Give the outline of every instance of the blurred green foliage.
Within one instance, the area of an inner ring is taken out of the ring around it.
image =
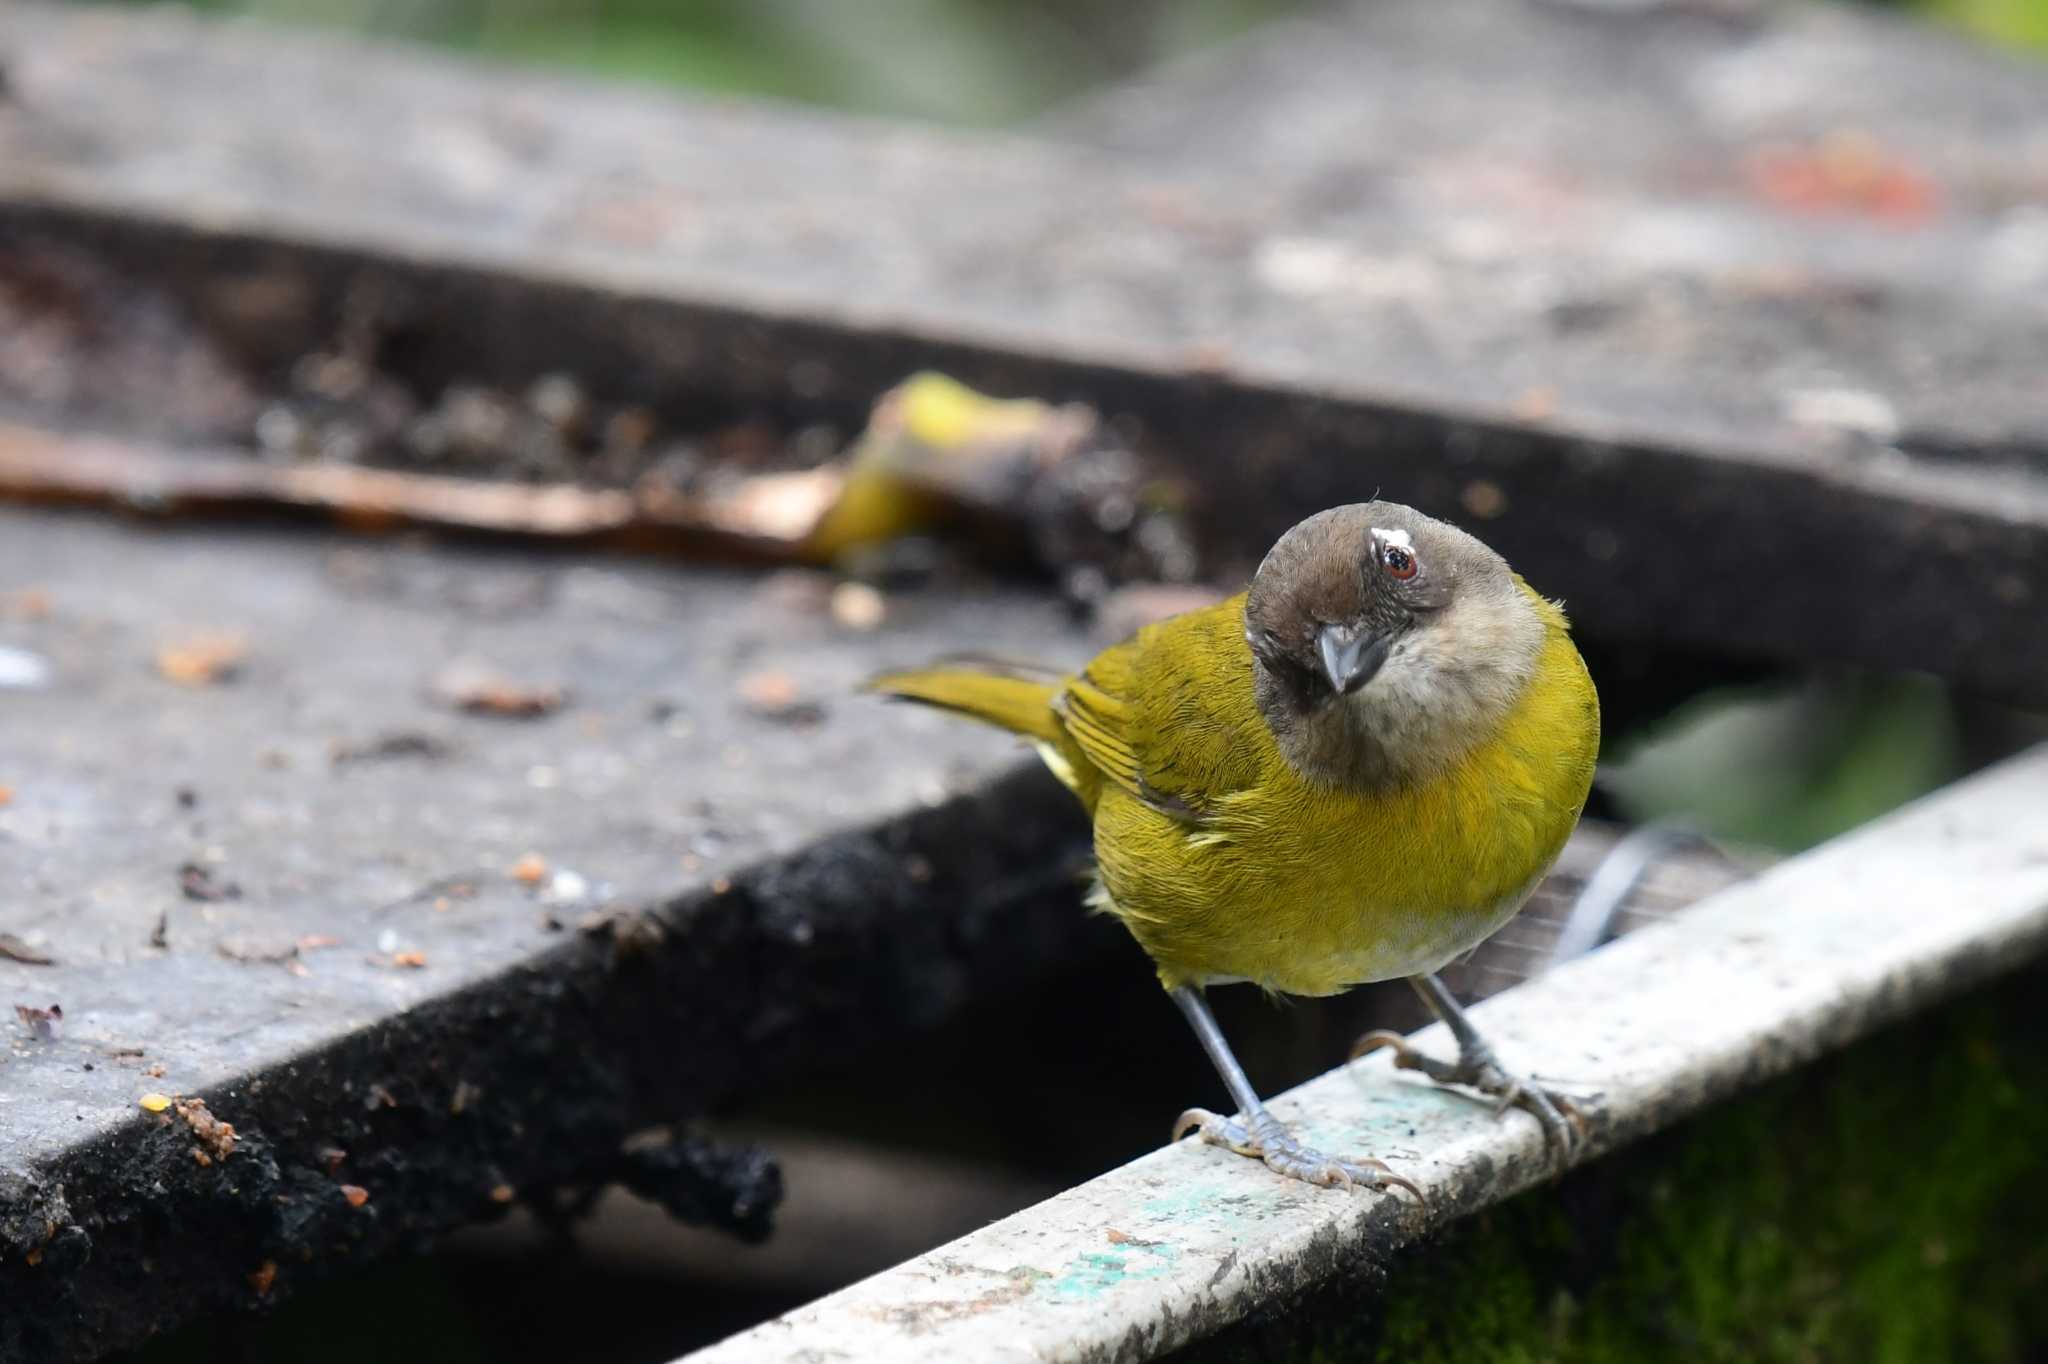
[[[1724,839],[1787,850],[1803,849],[1847,830],[1959,776],[1965,765],[1955,712],[1947,691],[1929,678],[1856,676],[1713,691],[1690,702],[1648,733],[1626,737],[1611,745],[1598,780],[1623,811],[1637,819],[1682,818]]]
[[[1311,0],[824,0],[188,0],[198,9],[424,41],[490,55],[719,92],[765,95],[863,112],[976,124],[1014,123],[1095,85],[1312,4]],[[1877,0],[1948,22],[1995,41],[2048,51],[2048,0]]]
[[[190,0],[197,9],[423,41],[490,55],[577,68],[607,76],[662,81],[714,92],[757,94],[864,112],[973,124],[1012,123],[1100,83],[1235,33],[1298,6],[1300,0],[865,0],[358,0]]]
[[[1906,6],[1943,21],[1953,23],[1991,41],[2048,52],[2048,0],[1907,0]]]

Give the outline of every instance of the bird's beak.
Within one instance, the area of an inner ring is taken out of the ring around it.
[[[1363,686],[1377,674],[1388,656],[1390,641],[1386,635],[1361,631],[1348,626],[1330,625],[1322,628],[1318,635],[1318,649],[1325,674],[1335,694],[1348,695]]]

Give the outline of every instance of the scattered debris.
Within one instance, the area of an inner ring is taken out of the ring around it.
[[[1108,1228],[1105,1232],[1106,1239],[1110,1244],[1136,1246],[1141,1248],[1159,1246],[1164,1242],[1140,1238],[1115,1228]]]
[[[177,869],[179,888],[187,899],[199,902],[218,902],[240,898],[242,893],[238,884],[220,880],[211,869],[198,863],[186,862]]]
[[[565,690],[557,684],[515,681],[489,663],[478,659],[460,659],[444,667],[428,684],[429,695],[437,702],[469,713],[511,718],[532,718],[546,715],[560,708],[567,699]]]
[[[429,761],[444,761],[455,753],[454,745],[433,735],[416,731],[394,731],[361,743],[335,742],[329,746],[330,765],[338,768],[366,762],[413,758]]]
[[[119,439],[56,434],[0,421],[0,494],[61,503],[135,505],[140,493],[159,514],[206,514],[278,507],[323,514],[352,527],[385,530],[398,525],[456,527],[720,557],[739,551],[758,558],[837,565],[940,533],[997,557],[1089,570],[1090,580],[1193,580],[1198,570],[1177,486],[1150,471],[1134,452],[1143,432],[1079,404],[991,398],[937,373],[917,373],[879,398],[863,435],[842,454],[838,434],[824,425],[789,431],[750,421],[682,441],[660,437],[654,416],[636,407],[603,411],[571,376],[547,375],[527,395],[452,386],[425,412],[398,382],[375,371],[375,343],[350,342],[304,357],[292,371],[293,397],[261,408],[250,427],[258,457],[167,449]]]
[[[366,1205],[369,1200],[369,1193],[365,1188],[352,1184],[344,1184],[340,1186],[341,1194],[350,1207],[359,1209]]]
[[[23,964],[44,966],[56,964],[55,959],[12,933],[0,932],[0,957]]]
[[[548,877],[549,869],[547,861],[538,853],[529,852],[516,861],[510,870],[510,875],[514,880],[530,887],[537,886]]]
[[[494,1203],[502,1205],[510,1204],[516,1197],[516,1191],[512,1185],[505,1183],[501,1183],[494,1186],[489,1192],[489,1198]]]
[[[427,964],[426,954],[417,950],[408,950],[392,954],[390,962],[394,967],[414,969],[424,968]]]
[[[324,1171],[331,1175],[337,1172],[341,1165],[346,1162],[348,1153],[342,1148],[330,1146],[322,1148],[316,1155]]]
[[[877,400],[865,431],[849,453],[845,484],[803,541],[803,556],[817,562],[835,562],[855,551],[969,518],[1011,519],[1020,494],[1043,472],[1067,458],[1097,434],[1100,422],[1093,410],[1077,404],[1060,407],[1029,399],[994,399],[940,374],[926,371],[912,376]]]
[[[1782,396],[1781,405],[1786,417],[1795,424],[1828,429],[1882,444],[1897,439],[1902,425],[1896,406],[1882,394],[1866,390],[1836,387],[1793,391]]]
[[[504,445],[483,445],[472,470],[491,477],[465,477],[362,467],[313,449],[308,462],[279,465],[241,456],[168,449],[111,438],[56,434],[0,422],[0,496],[87,505],[135,505],[137,491],[147,489],[149,507],[161,514],[213,514],[259,508],[281,508],[326,515],[353,528],[383,530],[407,524],[579,540],[599,540],[699,554],[742,550],[788,554],[837,494],[842,474],[835,468],[749,474],[727,467],[727,486],[717,487],[702,477],[705,458],[686,449],[668,448],[627,479],[631,489],[580,487],[571,482],[590,466],[538,471],[521,468]],[[269,410],[259,432],[259,444],[270,449],[272,437],[293,441],[292,419]],[[537,487],[505,480],[506,476],[560,480]]]
[[[295,964],[301,952],[297,939],[252,935],[236,935],[223,938],[215,945],[219,955],[230,960],[252,964]]]
[[[886,599],[880,591],[865,583],[846,581],[834,587],[829,598],[829,611],[834,621],[844,628],[859,632],[871,632],[883,624],[887,613]]]
[[[0,809],[12,804],[15,794],[15,789],[10,785],[0,782]]]
[[[35,690],[46,686],[52,678],[54,670],[44,657],[28,650],[9,646],[0,646],[0,690]]]
[[[237,1140],[234,1125],[221,1120],[211,1113],[203,1099],[194,1097],[176,1100],[173,1106],[178,1117],[182,1119],[200,1144],[194,1148],[194,1154],[202,1165],[209,1165],[216,1160],[224,1160],[236,1150]]]
[[[156,1092],[151,1092],[143,1094],[138,1100],[138,1105],[148,1112],[160,1114],[171,1108],[174,1101],[170,1096]]]
[[[458,875],[439,878],[404,896],[380,906],[374,913],[381,915],[419,903],[431,903],[437,911],[445,911],[453,901],[473,899],[477,893],[476,883],[467,876]]]
[[[329,934],[308,934],[297,939],[297,946],[301,953],[338,946],[341,940],[337,936]]]
[[[278,1266],[274,1260],[266,1259],[257,1268],[246,1276],[249,1287],[258,1297],[266,1297],[270,1293],[278,1271]]]
[[[823,706],[802,696],[794,680],[788,673],[778,670],[763,670],[747,674],[738,680],[736,690],[747,711],[763,718],[790,724],[815,724],[825,716]]]
[[[149,938],[149,946],[159,949],[168,949],[169,909],[165,909],[160,912]]]
[[[41,622],[49,619],[52,614],[52,600],[47,590],[38,586],[0,593],[0,619],[23,622]]]
[[[196,687],[214,685],[231,680],[240,673],[247,660],[249,650],[245,637],[231,633],[212,633],[193,636],[179,642],[161,646],[154,657],[157,670],[164,679],[180,685]]]
[[[1799,213],[1856,215],[1900,227],[1921,226],[1941,212],[1941,190],[1927,174],[1861,130],[1841,128],[1810,144],[1775,143],[1759,148],[1746,158],[1743,169],[1752,194],[1782,209]]]
[[[1516,395],[1509,405],[1510,414],[1517,420],[1532,423],[1546,422],[1554,416],[1558,408],[1559,396],[1555,387],[1540,384],[1527,387]]]
[[[651,953],[659,949],[666,939],[667,928],[657,915],[641,908],[592,909],[579,917],[575,926],[578,932],[591,937],[608,937],[614,946],[614,959],[625,959]]]
[[[142,1074],[148,1078],[162,1078],[166,1072],[166,1067],[162,1061],[152,1063],[143,1069]],[[142,1054],[139,1048],[134,1050],[136,1055]]]
[[[563,868],[555,871],[547,880],[540,896],[543,903],[555,905],[576,905],[585,903],[591,898],[592,888],[587,878],[572,869]]]
[[[197,808],[199,803],[199,795],[194,788],[187,786],[179,786],[174,793],[174,798],[178,808],[189,811]]]
[[[63,1019],[63,1010],[59,1004],[53,1003],[45,1009],[16,1003],[15,1008],[17,1016],[35,1038],[41,1041],[50,1041],[55,1039],[55,1024]]]

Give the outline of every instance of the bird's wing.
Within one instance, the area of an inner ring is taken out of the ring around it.
[[[1063,729],[1085,757],[1105,778],[1164,814],[1200,824],[1223,797],[1254,784],[1259,775],[1259,737],[1265,733],[1253,694],[1250,655],[1243,638],[1242,596],[1149,627],[1097,657],[1057,695],[1054,705]]]

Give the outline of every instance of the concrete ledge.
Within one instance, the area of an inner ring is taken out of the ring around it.
[[[1327,1148],[1380,1154],[1429,1192],[1427,1211],[1398,1198],[1335,1194],[1282,1182],[1253,1164],[1189,1142],[1164,1149],[977,1233],[690,1357],[693,1361],[946,1360],[1118,1361],[1154,1358],[1262,1309],[1386,1266],[1396,1251],[1442,1225],[1538,1183],[1547,1176],[1535,1123],[1517,1115],[1495,1122],[1482,1106],[1401,1077],[1378,1056],[1328,1074],[1281,1097],[1273,1106]],[[1511,1065],[1596,1097],[1594,1157],[2041,954],[2048,932],[2048,749],[2037,749],[1542,977],[1490,1000],[1474,1012]],[[1448,1040],[1435,1028],[1421,1040],[1442,1048]]]

